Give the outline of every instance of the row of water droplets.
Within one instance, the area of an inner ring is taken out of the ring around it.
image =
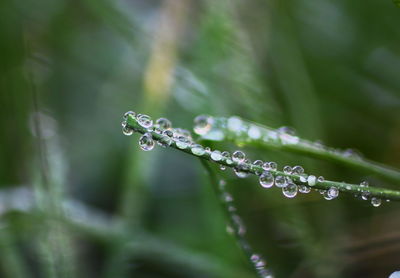
[[[122,125],[124,134],[130,136],[135,131],[134,127],[128,124],[128,117],[134,119],[142,129],[141,133],[143,133],[139,140],[139,144],[142,150],[149,151],[153,149],[156,143],[163,147],[171,146],[174,142],[177,148],[184,150],[190,150],[192,154],[197,156],[206,157],[220,164],[221,170],[225,170],[227,166],[232,168],[237,177],[242,178],[246,178],[251,172],[259,176],[259,183],[264,188],[270,188],[274,186],[281,188],[283,195],[288,198],[293,198],[297,196],[298,192],[306,194],[310,192],[312,187],[319,182],[323,182],[325,178],[305,174],[304,169],[300,166],[284,166],[282,170],[284,176],[277,171],[278,167],[277,163],[273,162],[264,162],[258,159],[252,163],[246,156],[245,153],[239,150],[235,151],[231,154],[227,151],[212,150],[199,144],[194,141],[189,131],[178,128],[173,128],[171,122],[165,118],[159,118],[153,125],[153,121],[148,115],[140,114],[130,111],[124,114]],[[242,132],[246,129],[250,138],[257,139],[262,134],[261,129],[254,125],[248,128],[239,117],[231,117],[226,121],[227,127],[231,132]],[[208,134],[212,134],[213,126],[215,120],[212,116],[200,115],[194,119],[194,132],[203,137]],[[293,144],[297,141],[290,128],[282,128],[277,131],[277,135],[280,140],[286,144]],[[315,189],[320,192],[326,200],[332,200],[338,197],[339,193],[339,189],[335,187],[331,187],[325,190],[321,189]],[[372,205],[376,207],[381,204],[381,199],[372,196],[371,201]],[[364,201],[369,199],[369,193],[367,189],[361,191],[361,197]],[[213,137],[221,137],[222,135],[215,131]],[[271,132],[267,137],[271,139]]]
[[[226,181],[221,179],[219,182],[218,187],[219,194],[228,214],[231,223],[227,226],[227,233],[235,235],[241,248],[245,251],[248,256],[251,263],[258,274],[262,278],[274,278],[270,271],[266,267],[265,261],[262,256],[254,252],[251,246],[244,237],[247,231],[246,227],[241,217],[237,214],[237,210],[233,203],[234,199],[232,195],[227,191],[226,186],[227,185]]]
[[[278,141],[282,144],[297,144],[301,140],[295,134],[294,130],[288,127],[282,127],[276,130],[261,128],[256,125],[244,123],[239,117],[233,116],[217,124],[217,128],[213,125],[219,120],[207,115],[200,115],[194,119],[194,132],[204,138],[217,140],[225,137],[224,129],[228,131],[228,135],[233,133],[235,137],[243,138],[247,138],[248,141],[261,139],[265,141]],[[291,177],[273,174],[277,169],[277,163],[273,162],[264,162],[261,160],[256,160],[251,164],[257,168],[254,173],[259,176],[259,182],[262,187],[266,188],[270,188],[274,186],[281,188],[284,196],[290,198],[294,198],[299,192],[306,194],[310,192],[312,187],[319,182],[324,182],[324,177],[304,174],[304,169],[300,166],[284,166],[282,170],[285,175],[297,176],[300,183],[296,184]],[[239,164],[234,169],[237,176],[242,178],[247,177],[249,171],[251,162],[242,151],[235,151],[232,155],[231,160],[228,152],[223,152],[222,156],[227,158],[226,163],[231,164],[236,161]],[[339,188],[332,186],[326,190],[320,189],[315,190],[320,192],[326,200],[333,200],[339,196]],[[368,183],[364,181],[360,183],[361,191],[361,196],[362,200],[369,200],[370,193],[367,189]],[[355,156],[355,152],[349,149],[343,152],[338,150],[330,149],[346,156]],[[370,200],[372,205],[376,207],[380,206],[382,200],[373,196]],[[314,142],[315,148],[325,148],[320,142]],[[213,160],[217,161],[221,159],[219,151],[218,156]],[[221,169],[225,170],[225,165],[222,165]],[[346,189],[351,190],[351,187]]]

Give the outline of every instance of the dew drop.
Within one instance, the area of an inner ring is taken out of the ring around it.
[[[264,171],[259,178],[259,182],[262,187],[267,188],[271,188],[274,184],[274,176],[268,171]]]
[[[368,200],[370,193],[366,191],[365,191],[361,193],[361,196],[362,200]]]
[[[262,168],[263,164],[263,161],[259,160],[257,160],[253,162],[253,165],[258,167]],[[261,168],[260,170],[256,169],[255,172],[256,175],[261,175],[262,173]]]
[[[152,127],[153,123],[152,118],[147,115],[141,115],[137,117],[137,121],[139,125],[147,129],[151,127]]]
[[[226,166],[221,164],[219,166],[220,170],[224,171],[225,169],[226,171]]]
[[[232,160],[229,152],[227,151],[223,151],[222,154],[223,158],[225,159],[226,163],[230,165],[233,164],[233,160]]]
[[[339,190],[335,187],[331,187],[326,191],[329,196],[333,199],[338,197],[339,193]]]
[[[130,115],[133,119],[136,115],[136,113],[132,111],[130,111],[126,112],[123,116],[123,119],[126,120],[127,120]]]
[[[245,154],[241,151],[235,151],[232,155],[232,160],[235,162],[240,163],[244,162],[245,158]]]
[[[164,130],[167,130],[171,128],[172,126],[171,121],[167,120],[169,119],[163,118],[159,118],[158,120],[157,118],[156,124],[158,127]]]
[[[269,169],[275,171],[276,171],[278,166],[277,163],[273,162],[269,162]]]
[[[194,132],[199,135],[204,135],[208,133],[211,130],[213,122],[213,118],[207,115],[198,115],[194,120]]]
[[[314,186],[316,183],[316,177],[314,175],[310,175],[309,177],[308,175],[307,182],[309,186]]]
[[[130,127],[126,125],[126,126],[122,128],[123,134],[127,136],[131,136],[133,134],[134,130]]]
[[[127,125],[127,121],[125,120],[124,119],[121,123],[121,125],[123,128]]]
[[[371,200],[371,204],[375,207],[379,207],[381,204],[381,199],[374,197],[372,197]]]
[[[320,193],[322,194],[325,200],[330,200],[334,199],[328,192],[328,190],[322,190]]]
[[[244,163],[240,163],[237,167],[234,168],[234,171],[237,177],[242,178],[246,178],[248,175],[249,166],[248,165]]]
[[[248,134],[249,138],[254,139],[256,140],[260,138],[262,134],[261,135],[261,130],[256,126],[252,125],[252,127],[251,125],[248,131]]]
[[[214,150],[211,154],[210,156],[212,160],[217,161],[223,160],[222,159],[223,157],[220,151],[216,150]]]
[[[242,120],[238,117],[232,116],[234,117],[230,117],[227,122],[227,128],[231,131],[236,132],[240,132],[242,128]]]
[[[173,134],[172,131],[168,130],[164,130],[166,131],[162,132],[162,135],[158,142],[158,144],[162,146],[162,147],[166,147],[171,145],[173,141],[172,136],[173,138]]]
[[[150,151],[154,148],[155,144],[155,143],[152,137],[151,133],[146,133],[140,137],[139,142],[140,148],[145,151]]]
[[[190,142],[187,137],[183,136],[179,136],[175,141],[176,145],[179,149],[185,149],[189,147],[190,143]]]
[[[267,171],[268,170],[270,170],[270,167],[269,162],[265,162],[262,166],[263,169]]]
[[[287,165],[288,166],[284,166],[283,171],[284,173],[290,175],[292,172],[292,167]]]
[[[293,198],[297,195],[298,189],[297,185],[293,183],[290,183],[286,185],[286,186],[282,188],[282,191],[283,195],[289,198]]]
[[[369,185],[370,184],[366,181],[362,181],[360,184],[360,187],[368,187]]]
[[[286,186],[287,184],[287,179],[283,176],[278,175],[278,176],[275,177],[275,186],[280,187],[278,188],[282,188]]]
[[[299,185],[298,188],[299,188],[299,192],[302,193],[306,194],[310,192],[311,190],[312,189],[304,185]]]
[[[304,173],[304,171],[303,167],[296,165],[298,166],[294,166],[292,170],[292,174],[296,175],[300,175]]]
[[[205,149],[203,148],[204,147],[198,144],[194,144],[196,145],[191,146],[191,151],[194,155],[201,156],[205,154]]]
[[[319,176],[317,180],[319,182],[324,182],[324,180],[325,180],[323,176]]]
[[[307,182],[307,175],[303,174],[302,176],[301,174],[299,178],[300,182],[305,183]]]

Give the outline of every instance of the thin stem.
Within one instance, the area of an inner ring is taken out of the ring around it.
[[[288,174],[278,170],[271,169],[270,172],[274,177],[283,176],[290,179],[297,184],[319,189],[324,190],[328,190],[334,187],[340,191],[358,195],[364,192],[368,193],[371,198],[373,197],[381,199],[396,200],[400,200],[400,191],[397,191],[383,188],[373,187],[363,187],[359,185],[342,182],[338,182],[326,180],[322,181],[317,180],[313,186],[311,186],[303,179],[301,175]],[[257,175],[257,173],[261,173],[265,170],[260,166],[244,162],[239,163],[234,161],[229,161],[224,157],[218,161],[211,160],[211,152],[207,151],[202,154],[193,154],[190,146],[183,148],[178,147],[175,140],[172,140],[170,147],[205,160],[211,161],[220,165],[224,165],[226,167],[240,169],[240,171]],[[140,125],[134,117],[128,115],[126,122],[126,127],[130,128],[142,134],[150,133],[154,140],[161,142],[165,139],[163,134],[157,132],[152,129],[146,128]]]
[[[249,122],[237,117],[226,118],[220,117],[209,117],[212,126],[208,133],[201,138],[213,141],[226,140],[234,142],[241,146],[245,145],[260,146],[264,148],[287,151],[334,162],[370,173],[392,182],[400,184],[400,170],[375,162],[369,160],[362,157],[356,152],[350,149],[345,150],[341,150],[325,146],[318,142],[314,142],[300,138],[298,136],[285,131],[285,129],[277,129]],[[212,135],[219,133],[218,139]]]

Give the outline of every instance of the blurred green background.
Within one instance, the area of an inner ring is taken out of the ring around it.
[[[301,0],[297,1],[191,0],[96,0],[67,1],[63,0],[2,0],[0,4],[0,122],[0,277],[132,277],[147,278],[170,277],[256,277],[233,237],[226,233],[225,220],[204,168],[198,160],[174,150],[157,148],[149,153],[140,152],[137,141],[139,135],[123,136],[120,123],[124,112],[130,110],[156,117],[167,116],[176,127],[191,128],[193,119],[198,114],[221,116],[237,115],[249,120],[275,127],[292,125],[303,138],[322,141],[332,147],[357,149],[370,159],[400,168],[400,10],[390,1]],[[261,190],[255,178],[237,179],[231,171],[217,173],[226,179],[239,213],[247,226],[247,239],[278,277],[387,277],[400,267],[400,205],[391,201],[375,209],[367,202],[342,194],[335,200],[327,202],[316,192],[291,200],[285,199],[279,189]],[[341,166],[296,155],[246,147],[245,151],[251,159],[274,160],[280,165],[302,165],[308,172],[334,180],[356,183],[366,179],[372,184],[394,188],[399,186]],[[222,150],[236,150],[232,144],[220,143],[212,146]]]

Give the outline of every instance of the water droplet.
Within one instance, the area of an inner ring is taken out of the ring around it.
[[[222,195],[222,200],[225,202],[233,202],[234,199],[233,198],[231,194],[227,192],[224,192]]]
[[[233,160],[232,160],[229,152],[228,151],[224,151],[223,153],[222,151],[222,155],[225,160],[226,163],[230,165],[233,164]]]
[[[201,156],[205,154],[205,149],[203,148],[204,147],[198,144],[196,144],[191,146],[191,151],[194,155]]]
[[[292,170],[292,174],[296,175],[300,175],[304,173],[304,171],[303,167],[296,165],[298,166],[294,166]]]
[[[320,192],[323,196],[325,200],[330,200],[334,199],[328,192],[328,190],[321,190],[321,192]]]
[[[273,162],[269,162],[269,169],[273,171],[276,171],[278,166],[277,163]]]
[[[171,122],[167,119],[165,118],[159,118],[158,120],[157,118],[156,124],[158,127],[164,130],[167,130],[171,128],[172,126]]]
[[[339,190],[335,187],[330,187],[327,191],[327,193],[332,199],[337,198],[339,194]]]
[[[289,198],[292,198],[296,196],[298,191],[298,189],[297,185],[293,183],[289,183],[284,187],[282,189],[283,195]]]
[[[249,166],[248,165],[244,163],[240,163],[237,167],[234,168],[234,171],[237,177],[242,178],[246,178],[248,175]]]
[[[396,271],[392,273],[388,278],[400,278],[400,271]]]
[[[369,185],[370,184],[366,181],[362,181],[360,184],[360,187],[368,187]]]
[[[261,186],[265,188],[269,188],[273,186],[274,182],[274,176],[268,171],[264,171],[259,178],[259,182]]]
[[[123,128],[127,125],[127,121],[125,120],[124,119],[121,123],[121,125]]]
[[[227,122],[227,128],[231,131],[236,132],[240,132],[242,128],[242,120],[238,117],[232,116],[234,117],[230,117]]]
[[[130,127],[126,125],[126,126],[122,128],[123,134],[127,136],[131,136],[133,134],[134,130]]]
[[[211,154],[210,156],[212,160],[216,161],[220,161],[223,158],[221,152],[217,150],[214,150]]]
[[[263,164],[263,161],[259,160],[257,160],[253,162],[253,165],[261,168],[260,170],[257,170],[256,168],[255,173],[256,175],[260,175],[262,174],[262,170],[261,171]]]
[[[301,193],[307,194],[307,192],[308,194],[311,190],[312,189],[304,185],[298,185],[299,191]]]
[[[283,171],[284,173],[290,175],[292,172],[292,167],[287,165],[288,166],[284,166]]]
[[[286,186],[287,185],[287,181],[286,177],[278,175],[278,176],[275,177],[275,186],[280,187],[278,188],[282,188]]]
[[[219,188],[222,190],[224,190],[226,185],[226,181],[222,179],[219,181]]]
[[[234,214],[233,216],[232,214],[232,220],[234,223],[236,227],[237,233],[241,236],[245,235],[246,231],[246,229],[245,225],[244,225],[242,220],[238,215]]]
[[[198,115],[194,120],[194,132],[199,135],[204,135],[208,133],[211,129],[213,124],[213,118],[207,115]]]
[[[175,139],[176,146],[180,149],[185,149],[189,147],[190,143],[190,142],[187,137],[183,136],[179,136],[179,137]]]
[[[140,148],[145,151],[150,151],[154,148],[155,144],[155,143],[152,137],[151,133],[146,133],[140,137],[139,142]]]
[[[317,180],[319,182],[324,182],[324,180],[325,180],[323,176],[319,176]]]
[[[256,140],[260,138],[262,134],[261,135],[261,131],[259,127],[253,125],[249,127],[248,134],[249,138],[254,139]]]
[[[368,200],[370,193],[366,191],[365,191],[361,193],[361,196],[362,200]]]
[[[126,120],[127,120],[130,115],[133,119],[135,117],[136,113],[132,111],[130,111],[126,112],[123,116],[123,119]]]
[[[267,171],[268,170],[270,170],[270,167],[269,162],[265,162],[262,166],[263,169]]]
[[[316,183],[316,177],[314,175],[310,175],[309,177],[308,175],[307,182],[309,186],[314,186]]]
[[[302,176],[301,174],[299,178],[300,182],[305,183],[307,182],[307,175],[303,174]]]
[[[241,151],[235,151],[232,155],[232,160],[235,162],[240,163],[244,162],[245,158],[245,154]]]
[[[374,197],[372,197],[371,200],[371,204],[375,207],[379,207],[381,204],[381,199]]]
[[[221,164],[219,166],[220,170],[224,171],[225,169],[226,171],[226,166]]]
[[[153,123],[152,118],[147,115],[141,115],[137,117],[137,121],[139,125],[147,129],[151,127],[152,127]]]

